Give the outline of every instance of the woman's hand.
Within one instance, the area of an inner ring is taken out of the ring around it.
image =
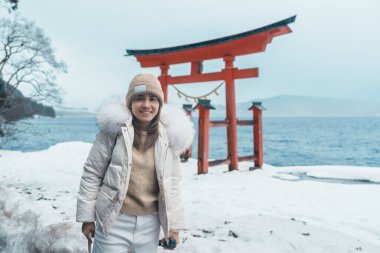
[[[179,232],[170,231],[169,233],[169,237],[171,237],[176,240],[176,245],[178,245],[180,243]]]
[[[89,244],[93,243],[91,238],[93,238],[95,233],[95,222],[84,222],[82,225],[82,232],[85,236],[87,239]]]
[[[169,234],[169,238],[175,239],[176,241],[176,248],[180,242],[179,233],[179,232],[170,231]],[[174,246],[174,248],[162,246],[165,248],[163,249],[170,250],[174,250],[175,248]],[[165,238],[164,238],[159,241],[165,241]]]

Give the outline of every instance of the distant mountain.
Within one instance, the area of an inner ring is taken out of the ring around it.
[[[356,116],[361,117],[369,117],[380,116],[380,102],[344,99],[329,98],[323,97],[294,96],[290,95],[282,95],[275,97],[259,100],[266,109],[263,113],[264,116],[277,117],[352,117]],[[240,118],[252,117],[252,112],[247,110],[252,104],[250,100],[249,102],[239,103],[237,105],[237,117]],[[225,105],[214,105],[217,109],[212,111],[209,117],[225,117]]]

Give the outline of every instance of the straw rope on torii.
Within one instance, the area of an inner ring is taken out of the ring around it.
[[[177,92],[178,97],[181,98],[184,96],[186,101],[189,102],[189,99],[193,99],[195,103],[197,103],[199,99],[205,99],[210,95],[214,93],[218,96],[220,94],[216,91],[226,82],[223,81],[215,88],[209,92],[201,96],[192,96],[188,95],[182,91],[178,89],[175,85],[172,85],[172,86]]]

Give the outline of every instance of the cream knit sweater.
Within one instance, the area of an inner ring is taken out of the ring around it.
[[[132,157],[132,165],[128,189],[121,211],[123,213],[138,216],[151,214],[158,210],[158,200],[159,190],[154,161],[154,145],[144,152],[133,148]],[[143,139],[145,139],[143,135]]]

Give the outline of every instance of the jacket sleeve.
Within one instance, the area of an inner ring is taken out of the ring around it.
[[[170,194],[171,206],[170,220],[169,231],[173,231],[178,232],[182,230],[186,229],[185,221],[184,208],[181,197],[181,174],[180,159],[179,155],[176,155],[173,160],[172,174],[171,175],[172,181],[172,185]]]
[[[114,142],[112,139],[112,137],[100,131],[97,136],[95,141],[91,149],[87,159],[84,165],[77,201],[77,205],[76,220],[79,222],[91,222],[95,221],[95,205],[97,196],[105,173],[109,164],[111,158],[113,147]]]

